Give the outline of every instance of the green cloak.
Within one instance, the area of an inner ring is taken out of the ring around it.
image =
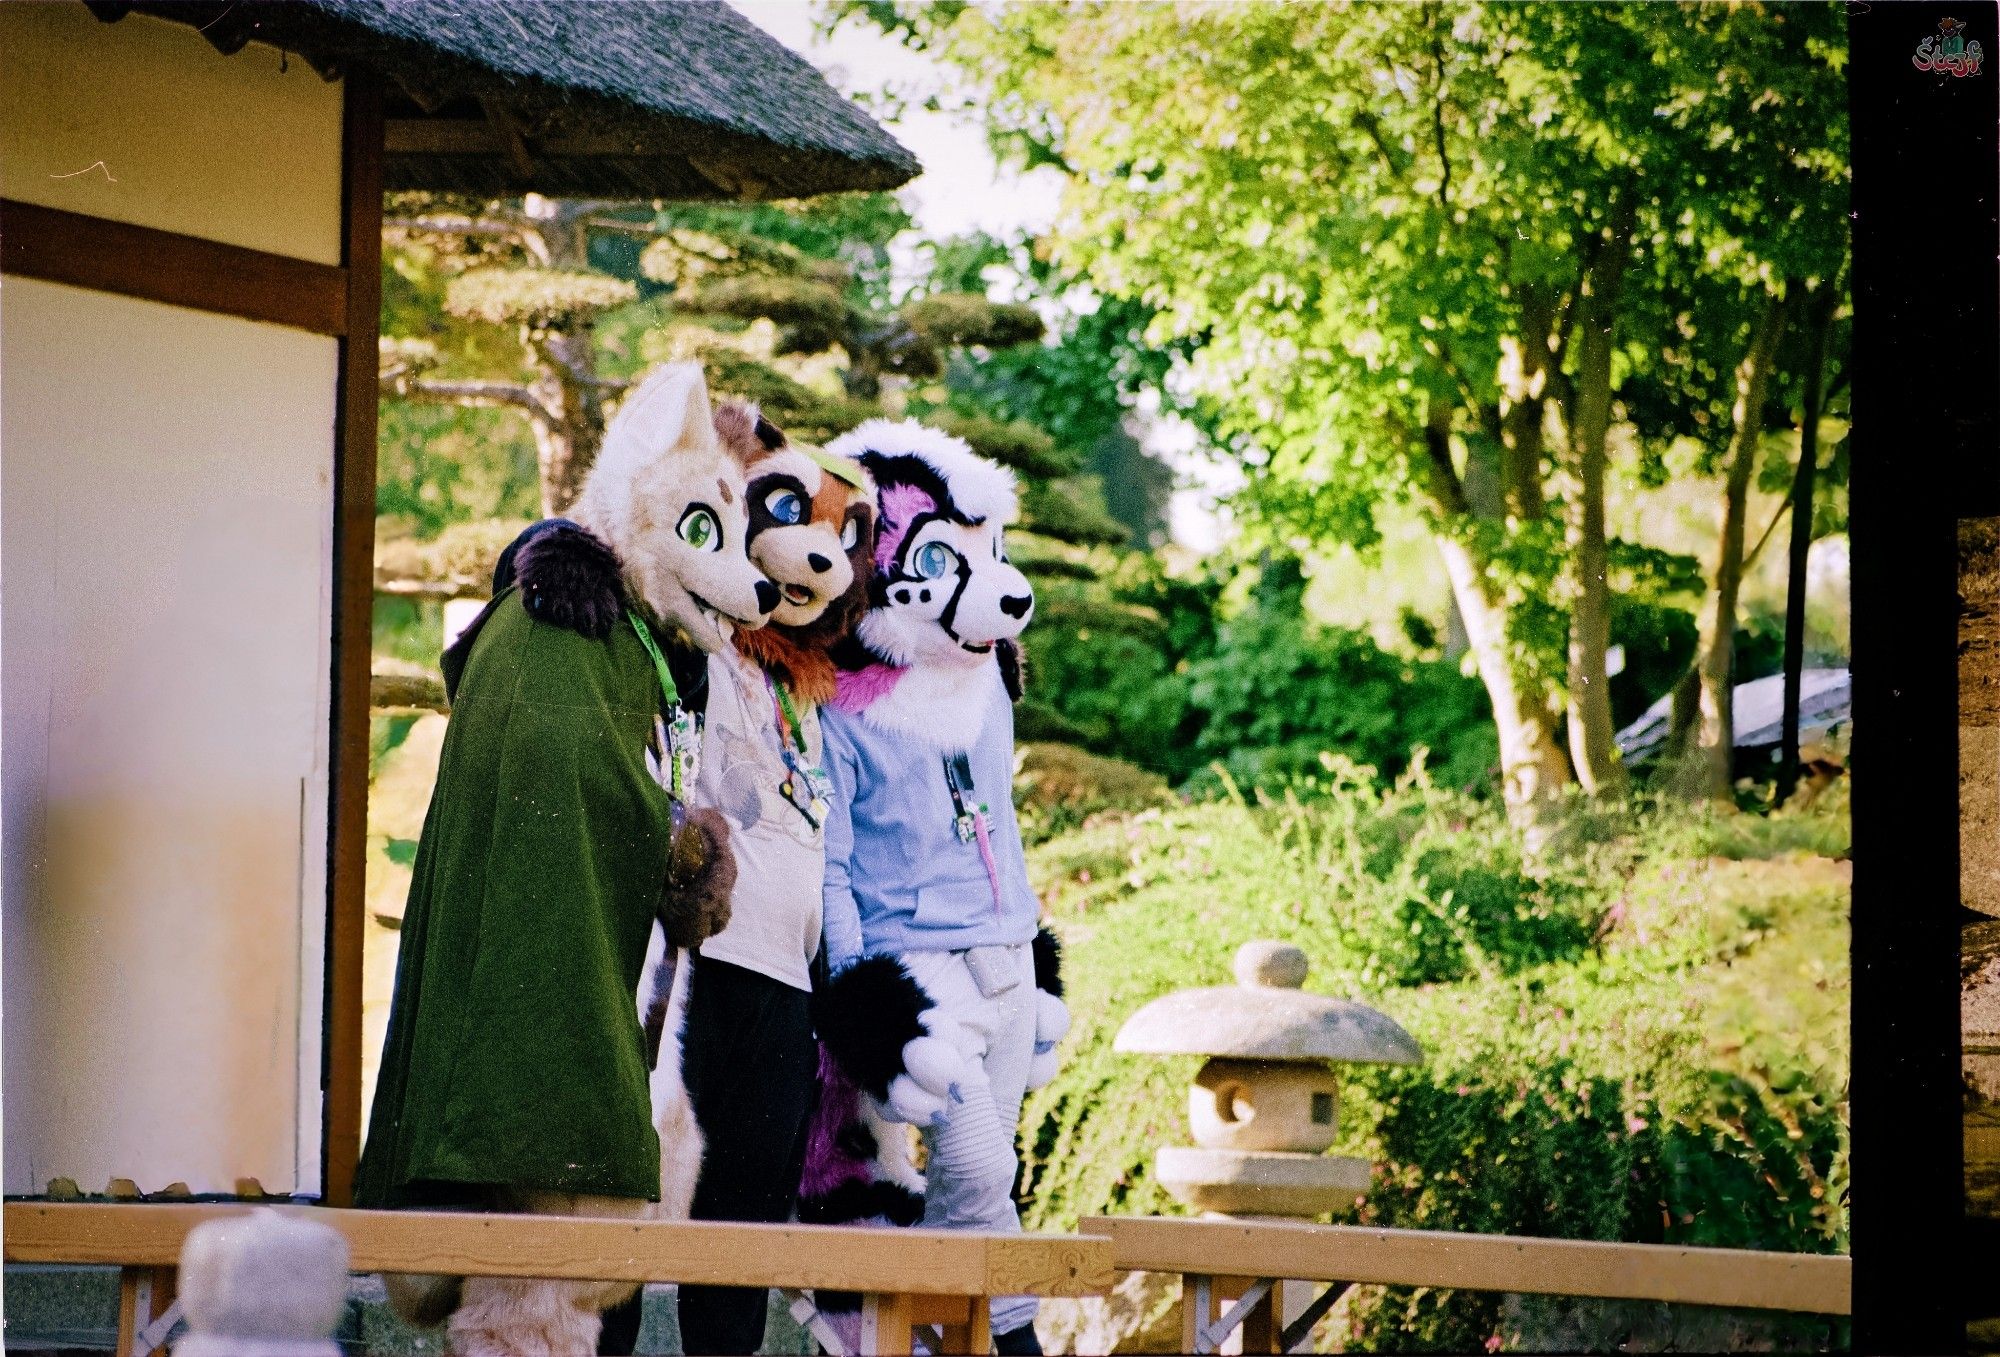
[[[628,625],[600,641],[532,618],[511,588],[488,606],[457,681],[436,784],[416,856],[388,1031],[355,1196],[361,1207],[395,1207],[453,1200],[469,1184],[658,1199],[659,1149],[648,1103],[649,1070],[635,997],[668,866],[671,801],[646,766],[663,695],[652,661]]]

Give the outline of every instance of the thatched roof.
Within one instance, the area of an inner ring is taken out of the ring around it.
[[[203,0],[87,0],[107,21],[135,11],[193,25],[219,50],[232,53],[253,39],[295,53],[330,78],[355,67],[373,68],[388,77],[386,187],[502,195],[533,191],[559,196],[632,198],[805,197],[833,191],[896,188],[920,171],[917,160],[859,108],[831,88],[813,67],[719,0]]]

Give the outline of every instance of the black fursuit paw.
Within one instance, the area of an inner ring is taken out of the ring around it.
[[[1003,639],[995,642],[995,651],[1005,688],[1011,701],[1020,702],[1025,689],[1025,664],[1023,652],[1018,640]]]
[[[620,619],[626,602],[618,559],[608,546],[581,527],[565,520],[553,520],[531,527],[509,548],[511,559],[504,556],[496,571],[496,587],[504,587],[499,577],[510,569],[519,585],[526,610],[537,619],[599,640],[609,635]]]
[[[1064,996],[1064,986],[1061,974],[1061,942],[1049,927],[1041,927],[1033,941],[1032,948],[1036,987],[1059,999]]]
[[[880,1219],[899,1227],[909,1227],[918,1223],[924,1215],[924,1202],[921,1196],[898,1184],[887,1180],[865,1181],[850,1179],[823,1196],[799,1199],[798,1216],[801,1223],[839,1225]]]
[[[811,1003],[812,1020],[820,1040],[846,1076],[879,1101],[887,1099],[889,1082],[904,1072],[902,1050],[909,1042],[927,1034],[918,1017],[934,1002],[895,956],[871,955],[854,962],[813,993]]]

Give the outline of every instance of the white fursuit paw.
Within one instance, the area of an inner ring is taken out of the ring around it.
[[[1070,1029],[1071,1019],[1066,1004],[1059,998],[1045,990],[1037,990],[1036,997],[1035,1045],[1028,1072],[1027,1086],[1030,1090],[1042,1087],[1054,1078],[1060,1064],[1057,1046]]]
[[[927,1033],[906,1043],[900,1052],[904,1072],[890,1081],[885,1109],[893,1119],[921,1126],[939,1125],[949,1108],[963,1101],[962,1089],[971,1072],[969,1059],[951,1038],[952,1025],[935,1006],[920,1013],[919,1021]]]

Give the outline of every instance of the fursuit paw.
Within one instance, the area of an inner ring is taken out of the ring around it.
[[[842,1072],[897,1120],[929,1126],[960,1100],[960,1090],[969,1075],[969,1062],[947,1035],[948,1026],[934,1002],[896,957],[872,954],[843,969],[813,995],[813,1019],[820,1039]]]
[[[921,1126],[940,1126],[951,1109],[963,1101],[962,1089],[971,1072],[971,1061],[948,1036],[949,1020],[943,1018],[941,1011],[934,1007],[924,1011],[919,1018],[927,1033],[904,1044],[899,1054],[904,1071],[889,1082],[886,1098],[879,1100],[894,1120]]]
[[[1044,990],[1036,993],[1036,1018],[1034,1051],[1030,1062],[1026,1086],[1031,1090],[1044,1086],[1053,1079],[1060,1066],[1058,1044],[1069,1030],[1071,1019],[1067,1007],[1062,1000]]]
[[[566,520],[550,520],[527,529],[511,548],[512,560],[504,560],[496,571],[496,586],[509,567],[519,584],[525,609],[539,620],[597,639],[606,638],[621,618],[625,604],[624,587],[617,557],[608,546],[584,529]]]
[[[1029,1066],[1026,1087],[1031,1090],[1042,1087],[1053,1079],[1059,1068],[1058,1045],[1070,1028],[1071,1020],[1068,1008],[1061,998],[1064,988],[1061,972],[1061,947],[1059,939],[1051,929],[1042,927],[1032,943],[1036,990],[1034,1051]]]
[[[725,928],[730,918],[730,899],[737,873],[726,819],[713,807],[683,811],[677,803],[674,836],[659,914],[669,944],[690,949]]]

